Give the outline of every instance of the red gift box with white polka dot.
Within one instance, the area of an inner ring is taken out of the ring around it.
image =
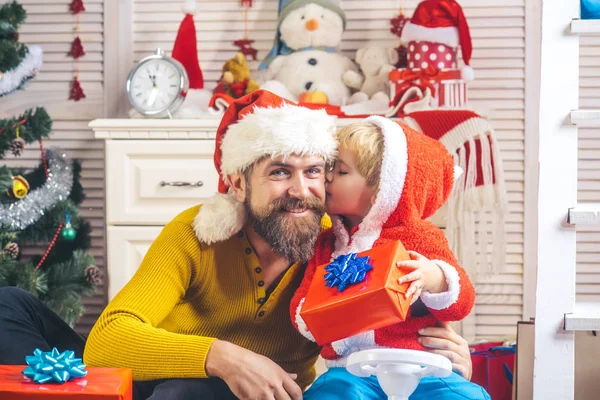
[[[425,41],[410,41],[408,44],[407,64],[408,68],[415,69],[427,69],[430,65],[440,69],[453,69],[457,68],[457,49],[449,47],[443,44]]]
[[[467,100],[467,86],[461,76],[461,71],[457,69],[457,49],[449,47],[443,44],[425,41],[409,41],[408,46],[407,68],[394,71],[390,74],[390,81],[394,88],[395,96],[402,97],[402,92],[407,90],[411,85],[432,88],[431,107],[462,108],[466,106]]]

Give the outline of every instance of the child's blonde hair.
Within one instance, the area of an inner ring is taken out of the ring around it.
[[[378,186],[381,172],[382,157],[384,148],[383,135],[379,127],[369,122],[357,122],[346,126],[339,130],[336,135],[338,140],[338,150],[345,150],[355,152],[357,159],[357,167],[360,174],[367,180],[367,184],[371,186]]]

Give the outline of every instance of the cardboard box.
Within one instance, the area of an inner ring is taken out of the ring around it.
[[[323,345],[367,331],[391,325],[405,320],[410,306],[410,299],[404,299],[410,283],[397,284],[399,278],[413,270],[408,268],[400,268],[396,266],[397,262],[411,259],[400,241],[395,241],[358,254],[358,258],[368,256],[373,269],[368,272],[364,281],[351,285],[341,292],[336,288],[327,287],[325,283],[326,268],[329,264],[318,266],[308,291],[301,313],[303,319],[319,345]]]

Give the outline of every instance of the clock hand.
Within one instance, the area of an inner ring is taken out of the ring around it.
[[[148,99],[148,104],[151,108],[156,100],[158,94],[158,90],[155,88],[154,87],[151,91],[151,92]]]

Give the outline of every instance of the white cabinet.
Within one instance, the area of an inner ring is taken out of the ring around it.
[[[113,140],[106,143],[106,159],[107,171],[106,180],[107,224],[112,225],[164,225],[183,210],[201,202],[212,195],[217,190],[218,176],[213,162],[214,140],[175,140],[171,141],[149,140]]]
[[[139,266],[150,246],[162,230],[162,226],[107,226],[107,240],[108,296],[110,300],[120,291],[133,275]]]

